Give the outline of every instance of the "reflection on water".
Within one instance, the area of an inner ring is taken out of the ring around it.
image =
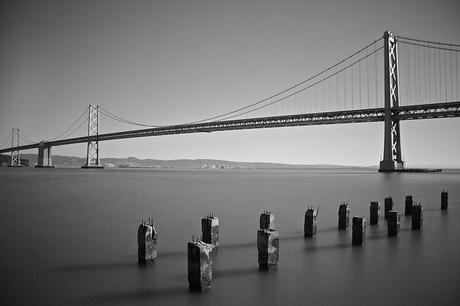
[[[0,239],[1,243],[0,272],[1,286],[0,304],[63,304],[248,305],[321,305],[336,304],[427,305],[458,304],[460,297],[457,288],[460,278],[460,173],[410,174],[381,174],[370,172],[279,170],[275,171],[179,170],[164,171],[52,169],[2,169],[0,173],[0,189],[2,196],[0,210]],[[337,231],[337,211],[339,202],[346,201],[351,204],[351,216],[368,216],[370,201],[379,200],[383,207],[383,199],[390,195],[394,197],[396,210],[403,211],[404,197],[409,194],[424,205],[424,226],[422,231],[411,231],[411,217],[401,216],[401,230],[398,238],[388,238],[385,219],[381,218],[376,226],[368,226],[364,246],[351,246],[351,230]],[[213,257],[214,277],[211,290],[203,294],[188,292],[186,257],[186,241],[200,233],[200,218],[209,210],[220,218],[221,245]],[[273,211],[280,238],[280,259],[278,269],[268,273],[258,272],[256,234],[259,213],[265,209]],[[137,266],[137,227],[140,220],[153,217],[159,236],[159,253],[155,265]],[[307,204],[320,206],[317,236],[311,239],[303,238],[303,217]],[[449,189],[449,212],[440,211],[440,191],[444,188]]]

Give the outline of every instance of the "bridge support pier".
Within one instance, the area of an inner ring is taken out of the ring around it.
[[[105,167],[100,164],[99,158],[98,135],[98,121],[99,105],[89,105],[88,133],[87,152],[87,159],[86,164],[80,168],[87,169],[100,169]]]
[[[54,168],[53,164],[52,166],[52,161],[51,146],[46,146],[44,142],[40,142],[38,150],[38,154],[37,163],[35,167],[40,168]]]
[[[20,156],[20,154],[19,149],[14,149],[16,150],[11,151],[10,160],[10,164],[7,166],[10,167],[21,167]],[[16,146],[19,147],[19,129],[17,128],[12,128],[11,145],[12,149],[15,145],[15,139],[16,141]]]
[[[404,163],[402,159],[400,135],[399,116],[397,109],[399,106],[399,90],[398,69],[397,46],[396,38],[390,32],[386,31],[384,34],[384,106],[385,110],[384,121],[384,155],[379,167],[379,172],[393,172],[404,169]]]

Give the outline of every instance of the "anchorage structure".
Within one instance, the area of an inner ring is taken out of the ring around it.
[[[391,172],[397,169],[404,169],[404,163],[402,159],[400,138],[399,111],[398,61],[397,52],[397,42],[394,35],[387,31],[384,34],[384,111],[384,154],[383,159],[380,163],[379,172]]]
[[[99,162],[99,152],[98,141],[99,143],[98,135],[99,135],[98,131],[99,107],[98,105],[89,105],[88,131],[87,152],[87,159],[86,164],[81,168],[104,168]]]
[[[11,151],[10,160],[10,167],[21,167],[20,159],[19,144],[19,128],[14,128],[12,129],[11,142],[11,146],[12,148],[16,147],[17,148]]]

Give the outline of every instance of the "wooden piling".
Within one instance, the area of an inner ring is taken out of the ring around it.
[[[394,205],[393,197],[386,197],[384,203],[384,215],[385,219],[388,219],[388,212],[392,210]]]
[[[157,233],[153,224],[153,219],[149,218],[146,224],[143,220],[138,229],[138,264],[143,265],[155,262],[157,255]]]
[[[188,275],[189,289],[192,290],[203,291],[208,289],[211,287],[212,277],[212,259],[211,255],[213,246],[205,243],[201,241],[197,241],[193,240],[187,243],[188,269]]]
[[[443,190],[441,193],[441,210],[447,210],[448,206],[448,192],[447,190]]]
[[[371,225],[375,225],[378,224],[379,217],[380,211],[380,203],[377,201],[371,201],[370,204],[370,223]]]
[[[366,233],[366,229],[367,225],[366,223],[366,219],[367,218],[363,217],[356,216],[352,218],[352,244],[355,245],[362,245],[365,239]]]
[[[260,270],[269,270],[277,267],[277,265],[279,258],[279,234],[276,230],[266,229],[259,229],[257,232],[258,261]]]
[[[405,199],[405,215],[411,215],[412,213],[413,199],[412,195],[407,195]]]
[[[275,230],[275,221],[274,214],[269,211],[265,210],[260,216],[259,225],[260,223],[260,229],[268,229]]]
[[[422,228],[423,224],[423,205],[420,203],[414,203],[412,207],[412,230],[419,230]]]
[[[350,209],[349,208],[349,204],[345,202],[344,202],[339,205],[338,218],[338,229],[341,230],[346,230],[349,225],[349,213]]]
[[[214,247],[218,247],[219,243],[219,219],[212,214],[213,213],[208,213],[201,219],[202,235],[202,241],[208,244],[210,244]]]
[[[387,227],[388,225],[388,236],[397,236],[399,232],[400,228],[400,216],[399,212],[391,210],[391,211],[388,212]]]
[[[307,209],[305,213],[304,224],[304,237],[308,237],[310,238],[317,234],[317,217],[319,210],[319,206],[317,211],[316,211],[312,208]]]

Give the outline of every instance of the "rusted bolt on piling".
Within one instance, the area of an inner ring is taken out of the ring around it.
[[[343,202],[339,205],[338,216],[338,229],[341,230],[346,230],[349,225],[349,212],[350,210],[349,205],[347,202]]]
[[[448,206],[448,192],[445,188],[441,193],[441,210],[447,210]]]
[[[380,203],[377,201],[371,201],[370,204],[370,223],[371,225],[375,225],[378,224],[379,217],[380,213]]]
[[[365,217],[355,216],[354,216],[352,220],[352,244],[355,245],[362,245],[364,242],[366,234],[366,230],[367,226]]]
[[[219,243],[219,221],[218,217],[215,217],[214,214],[209,212],[210,213],[205,214],[203,218],[201,219],[202,237],[202,241],[213,246],[213,248],[218,247]]]
[[[398,236],[398,235],[400,228],[400,216],[399,212],[391,210],[387,213],[388,217],[387,220],[388,232],[388,236],[392,237],[393,236]]]
[[[388,212],[393,210],[394,203],[393,198],[394,197],[386,197],[384,201],[384,218],[387,219],[388,219]]]
[[[306,212],[305,211],[304,226],[304,237],[308,237],[310,238],[317,234],[317,218],[319,211],[319,205],[316,211],[312,207],[308,208]]]
[[[202,291],[210,289],[212,280],[212,245],[200,241],[194,237],[192,237],[192,241],[187,242],[188,275],[189,289],[195,291]]]
[[[264,211],[260,216],[260,228],[257,232],[258,261],[260,270],[267,270],[276,269],[279,258],[279,233],[275,230],[274,215],[269,211]]]
[[[143,219],[138,228],[138,264],[143,265],[155,262],[157,255],[157,232],[153,224],[153,219],[149,217],[147,224]]]

